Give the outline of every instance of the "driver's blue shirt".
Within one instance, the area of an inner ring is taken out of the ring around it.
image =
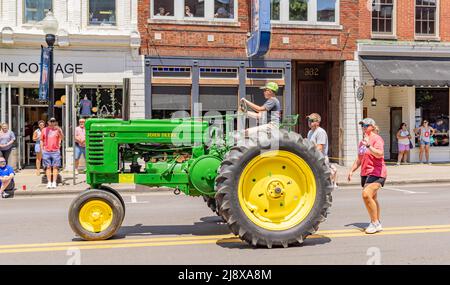
[[[8,176],[15,173],[14,172],[14,171],[12,167],[8,165],[4,166],[6,167],[0,167],[0,177],[3,177]],[[1,182],[0,180],[0,187],[2,183]]]

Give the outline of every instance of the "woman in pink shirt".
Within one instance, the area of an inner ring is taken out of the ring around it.
[[[380,206],[377,197],[377,193],[380,188],[383,187],[387,176],[387,172],[384,157],[384,140],[375,131],[377,127],[374,120],[370,118],[366,118],[359,123],[363,129],[364,133],[364,137],[358,146],[358,156],[351,169],[348,175],[348,181],[350,181],[354,172],[361,166],[361,184],[363,188],[362,196],[370,217],[371,221],[365,232],[368,234],[373,234],[382,231],[382,226],[380,220]]]

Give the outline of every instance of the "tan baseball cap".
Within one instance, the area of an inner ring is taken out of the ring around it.
[[[321,116],[317,113],[313,113],[307,116],[307,118],[308,118],[315,121],[320,122],[321,122]]]

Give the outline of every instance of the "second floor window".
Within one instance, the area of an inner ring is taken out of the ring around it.
[[[415,10],[416,17],[415,30],[417,35],[421,35],[432,36],[436,34],[436,16],[437,6],[436,4],[437,0],[416,0],[416,12]]]
[[[43,20],[45,17],[48,11],[52,10],[52,0],[25,0],[25,6],[24,10],[25,14],[24,21],[25,19],[25,23],[35,23]]]
[[[237,11],[237,0],[153,0],[151,6],[152,13],[151,11],[152,18],[162,19],[185,20],[233,20],[237,18],[235,14]]]
[[[289,7],[289,20],[292,21],[308,21],[308,1],[306,0],[290,0]]]
[[[294,23],[298,23],[312,25],[329,25],[338,24],[339,20],[339,0],[271,0],[271,20],[287,24]]]
[[[116,25],[116,0],[105,0],[101,1],[95,0],[89,0],[89,25],[93,25],[106,26]]]
[[[394,5],[393,0],[375,0],[372,4],[372,33],[389,34],[393,34],[393,17]]]

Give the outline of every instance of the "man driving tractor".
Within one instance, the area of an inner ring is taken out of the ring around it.
[[[244,98],[240,100],[255,111],[247,111],[247,115],[252,118],[256,119],[263,122],[262,124],[255,127],[250,128],[246,129],[245,136],[255,136],[259,132],[269,132],[275,129],[278,129],[280,124],[280,119],[281,105],[279,101],[276,97],[279,88],[276,82],[268,82],[265,86],[260,88],[260,89],[264,90],[264,95],[266,102],[261,106],[258,105]]]

